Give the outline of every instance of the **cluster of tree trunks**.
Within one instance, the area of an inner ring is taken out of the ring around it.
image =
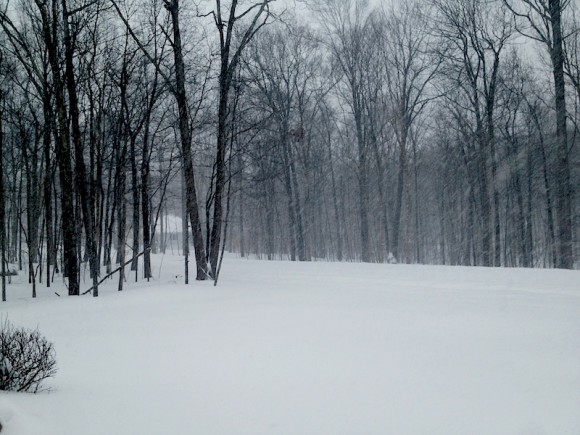
[[[195,254],[196,280],[217,279],[225,246],[242,254],[305,261],[322,258],[371,262],[389,261],[475,265],[573,268],[578,255],[578,147],[580,86],[579,37],[575,3],[565,0],[423,0],[388,6],[353,0],[326,0],[309,5],[317,25],[306,23],[279,5],[283,19],[277,20],[273,0],[211,2],[206,11],[176,0],[142,2],[138,10],[125,0],[33,0],[13,10],[0,0],[0,233],[3,300],[8,263],[27,269],[34,296],[39,282],[48,287],[61,271],[71,295],[78,295],[87,269],[94,297],[104,276],[118,270],[120,291],[130,270],[146,279],[152,278],[151,253],[164,247],[166,214],[181,215],[187,281],[190,240]],[[522,38],[543,45],[552,71],[544,76],[523,60],[517,45]]]

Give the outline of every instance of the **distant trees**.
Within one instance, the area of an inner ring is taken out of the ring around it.
[[[481,264],[486,266],[501,265],[501,232],[500,209],[497,176],[496,112],[498,83],[503,52],[513,32],[513,26],[507,12],[500,6],[487,4],[477,0],[451,1],[437,0],[433,3],[441,18],[438,25],[439,34],[444,42],[446,62],[444,69],[452,80],[448,86],[461,92],[457,96],[458,100],[451,102],[456,105],[455,114],[461,118],[463,140],[467,147],[463,150],[470,177],[470,187],[472,191],[471,207],[479,201],[479,212],[471,211],[470,213],[479,215],[482,221],[481,228]],[[468,104],[468,110],[461,109],[462,104]]]
[[[574,263],[572,220],[572,190],[569,160],[569,152],[570,146],[568,141],[566,95],[565,72],[564,68],[566,58],[564,50],[565,35],[563,29],[563,15],[571,4],[571,0],[520,0],[514,1],[504,0],[504,2],[520,23],[520,32],[527,37],[541,42],[547,50],[552,67],[556,121],[557,157],[556,161],[557,187],[556,204],[558,220],[558,257],[555,261],[556,267],[571,269]],[[578,55],[572,50],[569,57],[573,58]]]
[[[425,109],[427,105],[435,96],[431,84],[441,65],[441,56],[435,50],[429,36],[429,25],[419,2],[409,2],[398,8],[393,8],[383,11],[381,19],[375,22],[376,34],[382,34],[380,42],[381,59],[383,63],[383,73],[386,80],[386,97],[391,107],[389,113],[391,120],[390,125],[394,133],[398,151],[398,170],[391,250],[395,258],[403,258],[399,249],[401,236],[401,226],[404,192],[407,191],[407,203],[410,197],[409,160],[411,137],[418,124],[417,119]],[[406,209],[412,210],[409,202]],[[408,229],[411,223],[407,222]]]
[[[317,42],[307,28],[297,25],[265,30],[248,53],[244,71],[248,77],[248,85],[257,111],[266,112],[261,116],[272,121],[271,126],[276,133],[269,139],[273,146],[271,150],[275,163],[268,177],[280,176],[287,203],[289,242],[289,254],[291,260],[305,261],[310,259],[310,254],[307,225],[307,216],[309,209],[306,196],[310,197],[307,189],[314,186],[309,183],[302,183],[300,169],[306,178],[311,165],[316,164],[308,158],[301,160],[301,154],[307,152],[311,136],[313,124],[306,116],[313,113],[317,93],[325,93],[317,81],[318,67],[315,60],[320,53]],[[273,225],[274,212],[271,197],[267,205],[268,225]],[[273,231],[269,231],[269,238],[273,238]],[[272,246],[273,241],[269,240],[267,245]]]
[[[580,100],[577,7],[567,0],[422,0],[375,8],[366,1],[328,0],[307,6],[318,25],[272,0],[196,4],[175,0],[37,0],[0,2],[0,111],[2,171],[0,211],[3,276],[9,263],[27,271],[34,294],[63,273],[70,295],[77,295],[88,272],[95,297],[103,277],[119,272],[119,290],[127,278],[124,267],[130,264],[136,278],[152,278],[151,253],[162,245],[166,214],[182,214],[194,248],[197,280],[218,277],[222,249],[293,260],[327,259],[502,266],[574,268],[578,258],[578,115],[576,104]],[[533,65],[538,57],[550,63],[551,75]],[[180,176],[183,180],[184,213],[181,209]]]
[[[345,89],[341,96],[351,112],[354,123],[357,152],[358,206],[360,233],[360,259],[364,262],[370,262],[369,195],[370,184],[369,175],[369,161],[370,157],[367,126],[365,122],[365,82],[369,77],[367,73],[373,58],[373,45],[371,40],[368,2],[364,1],[339,0],[324,2],[321,8],[322,14],[322,21],[329,35],[329,44],[333,59],[341,76]]]

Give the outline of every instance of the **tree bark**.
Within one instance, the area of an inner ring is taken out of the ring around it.
[[[52,75],[55,101],[55,108],[58,126],[55,132],[56,144],[56,156],[59,169],[59,175],[61,187],[61,205],[62,211],[61,215],[63,236],[63,246],[66,276],[68,277],[68,295],[79,295],[79,281],[78,260],[76,251],[78,236],[75,223],[75,213],[73,197],[75,191],[74,187],[69,136],[69,122],[66,105],[64,99],[64,90],[60,68],[56,33],[57,35],[58,16],[56,0],[52,1],[52,9],[50,17],[46,7],[46,3],[40,0],[35,1],[41,15],[44,41],[47,48]]]
[[[179,125],[181,144],[181,151],[186,182],[187,208],[191,224],[197,272],[196,280],[205,280],[207,276],[207,262],[199,214],[193,164],[193,158],[191,148],[192,137],[191,132],[189,111],[187,104],[187,96],[185,86],[185,71],[182,50],[181,35],[179,23],[179,0],[171,0],[171,2],[166,2],[166,6],[170,13],[172,19],[173,35],[173,48],[175,68],[175,96],[178,108],[179,116]]]
[[[93,210],[93,202],[86,173],[86,168],[84,160],[82,138],[80,127],[80,118],[76,83],[73,57],[75,50],[69,24],[69,15],[66,0],[61,0],[65,50],[65,77],[69,100],[69,112],[71,124],[71,130],[75,153],[77,180],[77,187],[80,193],[81,208],[85,233],[88,254],[93,284],[93,296],[98,297],[98,292],[99,261],[97,257],[97,251]]]
[[[5,221],[5,203],[4,180],[5,171],[4,173],[3,160],[4,156],[3,141],[4,136],[3,131],[3,103],[4,97],[3,92],[0,88],[0,246],[1,254],[0,261],[2,296],[2,302],[6,301],[6,234]],[[3,60],[0,55],[0,65]]]
[[[566,113],[566,96],[564,70],[563,38],[561,21],[562,5],[562,0],[549,0],[549,8],[551,21],[552,43],[551,57],[553,68],[553,75],[555,90],[556,124],[557,150],[557,162],[556,169],[557,191],[558,243],[559,251],[557,267],[567,269],[572,269],[574,264],[574,258],[572,246],[572,212],[571,205],[572,201],[568,149]]]

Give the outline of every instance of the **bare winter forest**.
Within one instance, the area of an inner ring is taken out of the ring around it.
[[[89,290],[97,297],[99,282],[108,275],[151,277],[150,253],[166,250],[171,236],[185,256],[185,278],[192,277],[217,280],[224,250],[267,259],[359,261],[518,267],[578,268],[580,256],[580,4],[574,0],[419,0],[388,3],[347,0],[288,2],[269,0],[0,0],[0,227],[2,295],[6,300],[6,283],[12,270],[27,269],[34,296],[37,281],[49,286],[56,274],[65,274],[71,296]],[[182,216],[182,229],[169,235],[167,224]],[[90,270],[91,286],[81,289],[80,274]]]

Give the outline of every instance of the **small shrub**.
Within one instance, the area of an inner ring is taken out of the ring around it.
[[[0,323],[0,390],[22,392],[31,392],[36,393],[42,390],[42,382],[46,379],[55,375],[57,370],[53,344],[47,341],[38,330],[32,330],[14,327],[7,319]]]

